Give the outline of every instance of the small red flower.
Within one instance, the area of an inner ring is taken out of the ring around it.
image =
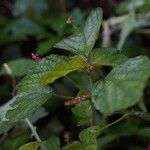
[[[77,97],[68,101],[67,100],[64,104],[65,106],[69,106],[74,105],[81,102],[82,101],[86,100],[89,96],[79,96],[81,97]]]
[[[42,59],[38,56],[35,54],[33,53],[31,54],[33,59],[37,62],[40,62]]]

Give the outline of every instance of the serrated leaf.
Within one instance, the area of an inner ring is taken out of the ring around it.
[[[39,147],[41,143],[39,142],[32,142],[28,143],[20,147],[18,150],[38,150]]]
[[[42,60],[42,61],[38,63],[33,71],[23,78],[23,80],[18,84],[17,89],[18,93],[22,92],[27,91],[36,87],[42,86],[53,82],[57,79],[64,76],[69,73],[76,70],[83,68],[84,68],[85,65],[81,57],[79,56],[70,57],[54,55],[50,55],[50,56],[43,59]]]
[[[75,118],[77,122],[77,124],[78,126],[90,124],[91,120],[91,116],[92,112],[91,105],[89,100],[85,100],[87,101],[83,101],[77,104],[71,109],[73,114],[74,114]],[[86,92],[88,91],[80,90],[77,95],[78,96],[88,95],[90,93]]]
[[[44,107],[41,107],[35,111],[32,115],[28,117],[31,123],[33,124],[40,119],[48,115],[48,113]]]
[[[66,146],[65,146],[63,150],[97,150],[97,136],[99,135],[100,131],[100,126],[93,126],[91,127],[90,127],[81,131],[79,135],[79,137],[80,141],[75,141],[70,144],[69,144]]]
[[[34,90],[28,92],[24,92],[20,94],[19,94],[13,98],[5,104],[4,105],[0,107],[0,129],[1,131],[1,126],[3,127],[4,124],[13,124],[17,122],[22,119],[26,118],[27,117],[37,110],[40,106],[44,104],[51,95],[52,93],[52,89],[49,87],[39,87],[38,89],[34,89]]]
[[[58,137],[54,136],[52,137],[50,137],[49,140],[47,140],[45,145],[48,150],[60,150],[60,141]]]
[[[96,82],[92,91],[92,100],[97,110],[98,110],[103,113],[112,113],[119,110],[125,109],[134,105],[139,101],[142,95],[145,84],[148,79],[150,75],[150,59],[145,56],[141,56],[130,59],[124,63],[113,69],[107,76],[105,80],[99,80],[97,83]]]
[[[41,119],[47,116],[48,114],[48,113],[44,107],[39,107],[41,108],[38,108],[35,112],[28,116],[28,118],[32,124],[34,124]],[[16,125],[20,125],[22,127],[20,128],[27,129],[29,128],[28,124],[24,123],[24,120],[22,120]]]
[[[16,77],[23,76],[29,72],[29,70],[31,70],[36,64],[36,62],[30,59],[26,58],[20,58],[22,59],[18,59],[7,62],[6,63],[9,67],[11,71],[13,76],[18,76]],[[4,75],[8,74],[8,73],[5,67],[3,65],[0,71],[0,75]]]
[[[128,59],[122,52],[114,48],[98,48],[94,49],[91,53],[91,57],[90,58],[91,64],[101,66],[115,66],[119,65],[124,62]]]
[[[101,23],[102,15],[102,10],[99,8],[96,9],[92,11],[87,19],[84,27],[80,33],[77,33],[67,38],[63,39],[55,45],[55,48],[58,48],[68,50],[78,54],[85,55],[87,56],[92,49],[95,43],[98,36]]]
[[[82,143],[87,144],[96,144],[97,142],[97,137],[100,133],[100,126],[94,126],[90,127],[81,131],[79,135],[79,138]]]
[[[84,101],[78,104],[74,107],[72,109],[73,114],[75,115],[78,121],[78,125],[89,124],[90,123],[91,115],[91,106],[89,101]]]

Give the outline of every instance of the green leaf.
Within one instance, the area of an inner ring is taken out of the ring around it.
[[[68,50],[78,54],[86,55],[87,56],[92,49],[95,43],[98,36],[101,23],[102,15],[102,10],[99,8],[96,9],[90,12],[90,14],[86,21],[85,25],[81,32],[68,37],[69,38],[62,39],[62,41],[58,42],[55,46],[55,48],[58,48]]]
[[[58,137],[54,136],[53,136],[48,139],[50,140],[47,140],[45,145],[48,150],[60,150],[60,141]]]
[[[30,134],[28,132],[24,132],[21,131],[13,133],[13,135],[9,137],[8,136],[6,140],[5,138],[5,142],[1,143],[1,144],[3,148],[3,150],[16,150],[20,147],[26,143],[27,143],[28,139],[30,138]]]
[[[150,75],[150,63],[149,59],[145,56],[141,56],[130,59],[124,63],[114,68],[107,76],[105,80],[100,80],[96,83],[95,84],[92,91],[92,100],[97,110],[98,110],[103,113],[112,113],[119,110],[125,109],[136,104],[140,99],[142,95],[145,84],[148,79]]]
[[[12,8],[12,12],[15,17],[22,16],[29,16],[30,19],[31,17],[35,19],[35,17],[40,17],[45,14],[48,9],[48,2],[45,0],[41,0],[43,1],[39,0],[16,0],[16,2],[15,0]]]
[[[94,49],[91,53],[91,57],[90,58],[91,64],[101,66],[115,66],[119,65],[124,62],[128,59],[122,52],[114,48],[98,48]]]
[[[148,127],[144,127],[146,128],[142,128],[138,130],[136,134],[144,137],[150,138],[150,128]]]
[[[97,148],[95,144],[89,144],[91,145],[86,144],[82,144],[78,141],[75,141],[70,144],[66,145],[63,149],[64,150],[97,150]]]
[[[81,131],[79,135],[79,138],[82,143],[87,144],[96,144],[97,142],[97,138],[100,133],[100,126],[94,126],[90,127]]]
[[[78,127],[79,126],[84,125],[90,125],[91,119],[92,110],[91,109],[91,105],[89,100],[85,100],[87,101],[83,101],[77,104],[71,109],[73,114],[74,114],[75,118],[77,122]],[[89,95],[89,92],[88,91],[80,90],[77,95],[78,96]]]
[[[143,112],[137,111],[128,111],[128,112],[131,116],[135,116],[140,118],[141,119],[146,121],[150,121],[150,113]]]
[[[144,15],[138,18],[136,18],[136,16],[135,12],[131,10],[129,13],[129,14],[124,21],[123,23],[122,21],[122,29],[120,35],[119,41],[117,45],[118,50],[119,49],[123,49],[122,48],[127,38],[133,30],[140,27],[141,28],[147,26],[149,23],[148,17],[143,18],[144,16]]]
[[[136,10],[139,10],[137,11],[141,13],[144,12],[149,11],[150,9],[150,5],[149,0],[145,0],[144,4]]]
[[[89,79],[87,73],[83,71],[79,71],[77,72],[73,72],[68,75],[69,77],[70,79],[71,77],[71,81],[72,80],[82,89],[89,90],[90,88],[89,81],[88,83]],[[80,79],[79,77],[80,75]]]
[[[20,147],[18,150],[38,150],[39,146],[40,146],[40,142],[32,142],[28,143]]]
[[[28,92],[24,92],[20,94],[19,94],[6,103],[2,106],[0,108],[0,129],[1,131],[1,126],[3,127],[4,124],[13,124],[19,121],[20,120],[25,118],[32,114],[34,112],[41,106],[46,102],[51,95],[52,93],[52,89],[49,87],[40,87],[38,88]]]
[[[32,114],[28,117],[31,123],[33,124],[39,120],[40,119],[48,115],[48,113],[44,107],[41,107],[38,109]]]
[[[122,29],[120,35],[119,41],[117,45],[118,50],[119,49],[123,49],[122,48],[127,38],[132,31],[135,27],[135,26],[137,23],[135,21],[135,16],[134,12],[130,11],[128,16],[124,22],[122,24]]]
[[[125,0],[127,1],[122,1],[124,2],[120,3],[120,6],[119,4],[116,10],[117,13],[120,14],[127,13],[131,10],[136,9],[142,6],[143,6],[146,1],[144,0],[135,0],[137,1],[133,0]]]
[[[57,33],[59,37],[60,36],[64,34],[62,33],[65,32],[64,30],[67,24],[66,25],[67,15],[61,15],[60,17],[60,15],[56,17],[49,17],[45,20],[44,18],[43,20],[43,24],[47,25],[49,27]]]
[[[78,141],[74,141],[71,143],[66,145],[61,149],[64,150],[81,150],[81,143]]]
[[[8,35],[8,38],[12,41],[19,41],[26,40],[28,37],[28,35],[32,36],[36,35],[36,36],[40,35],[39,36],[44,32],[46,31],[40,26],[29,19],[27,18],[20,18],[22,19],[14,20],[10,23],[7,25],[5,29]]]
[[[143,127],[145,128],[138,127],[135,123],[131,123],[131,122],[129,123],[124,123],[118,126],[114,127],[110,130],[109,129],[109,133],[107,133],[99,138],[98,139],[98,149],[102,150],[108,148],[110,144],[108,143],[110,143],[117,140],[118,139],[120,139],[122,137],[128,137],[133,135],[140,136],[141,138],[145,137],[150,138],[150,128],[148,127]]]
[[[12,128],[13,124],[9,123],[3,122],[0,121],[0,134],[6,133],[8,131]]]
[[[78,104],[74,107],[72,109],[73,114],[75,115],[78,121],[78,125],[89,124],[90,123],[91,115],[91,106],[89,101],[84,101]]]
[[[22,81],[18,84],[17,89],[18,93],[22,92],[27,91],[36,87],[42,86],[47,84],[52,83],[57,79],[64,76],[69,73],[76,70],[83,68],[84,68],[85,65],[81,57],[79,56],[70,57],[54,55],[50,55],[50,56],[43,59],[42,60],[42,61],[37,64],[34,70],[24,77]]]
[[[98,148],[101,150],[105,149],[106,146],[109,146],[109,142],[110,143],[120,137],[120,134],[110,134],[106,135],[98,139]]]
[[[109,133],[107,133],[99,138],[98,139],[98,149],[102,150],[106,148],[107,147],[109,147],[109,143],[118,139],[121,137],[126,137],[134,135],[136,135],[136,134],[139,129],[139,127],[134,124],[130,123],[124,123],[116,127],[113,127],[110,131],[109,129]]]
[[[99,135],[100,131],[100,126],[93,126],[91,127],[90,127],[81,131],[79,135],[79,137],[80,141],[75,141],[70,144],[69,144],[66,146],[65,146],[63,150],[97,150],[97,136]]]
[[[54,37],[52,37],[48,40],[40,42],[38,45],[37,50],[36,48],[36,53],[40,55],[47,54],[45,53],[50,52],[53,47],[53,45],[59,40],[57,38],[53,36]]]
[[[84,20],[84,19],[86,12],[82,11],[81,8],[77,7],[76,7],[72,10],[71,15],[73,19],[73,23],[76,25],[80,25]]]
[[[20,58],[22,59],[18,59],[7,62],[6,63],[9,67],[13,76],[15,76],[20,77],[18,76],[23,76],[29,72],[29,70],[30,70],[35,66],[36,62],[30,59],[24,58]],[[0,75],[4,75],[8,74],[7,70],[6,69],[4,66],[5,65],[3,65],[0,71]]]

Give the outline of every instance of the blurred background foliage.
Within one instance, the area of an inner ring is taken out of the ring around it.
[[[34,68],[35,63],[31,58],[31,53],[33,52],[43,57],[45,57],[51,54],[70,55],[70,54],[63,50],[54,49],[53,45],[62,38],[70,34],[79,28],[84,22],[86,16],[91,9],[97,7],[101,7],[103,10],[103,22],[100,35],[96,45],[100,47],[116,47],[122,50],[130,57],[141,55],[145,55],[150,56],[150,0],[65,0],[1,0],[0,3],[0,82],[0,105],[4,104],[11,96],[12,84],[12,80],[4,66],[4,62],[8,64],[12,71],[12,74],[15,78],[17,83],[30,69]],[[89,110],[86,110],[86,103],[84,103],[85,110],[82,115],[77,113],[81,106],[77,105],[71,109],[62,105],[65,100],[53,97],[44,106],[31,116],[33,122],[38,128],[40,135],[43,139],[47,139],[54,135],[59,136],[61,145],[65,145],[65,136],[69,137],[70,142],[78,139],[78,134],[81,128],[80,125],[86,125],[89,121]],[[98,139],[99,149],[106,149],[138,150],[144,150],[150,148],[150,128],[146,128],[149,124],[137,118],[128,118],[132,120],[124,124],[117,125],[108,130],[105,131],[102,136]],[[23,122],[20,122],[7,133],[0,135],[0,150],[17,150],[22,145],[33,140],[30,135],[28,128]],[[77,95],[77,87],[72,84],[72,81],[67,78],[61,78],[52,85],[57,93],[64,95]],[[89,87],[87,80],[89,78],[82,72],[74,72],[68,75],[69,77],[84,89]],[[150,83],[149,81],[146,90],[145,88],[144,98],[147,108],[150,112]],[[94,70],[95,81],[99,74],[104,76],[109,68],[105,70]],[[118,117],[118,113],[110,117],[110,121]],[[72,23],[67,23],[68,17],[72,18]],[[53,138],[59,143],[58,139],[54,136]],[[75,116],[73,118],[72,111]]]

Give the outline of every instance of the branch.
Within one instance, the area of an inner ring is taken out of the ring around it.
[[[28,125],[29,126],[31,130],[33,135],[38,142],[42,143],[42,141],[39,136],[36,130],[36,126],[35,128],[27,117],[25,120]],[[45,148],[44,144],[41,144],[42,149],[45,150],[46,150],[46,146]]]

